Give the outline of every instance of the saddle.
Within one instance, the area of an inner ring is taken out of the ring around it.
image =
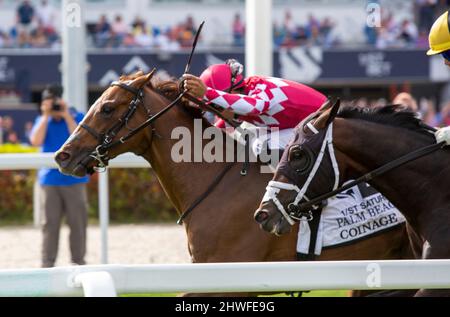
[[[283,154],[284,150],[278,141],[278,137],[274,137],[267,128],[261,128],[246,122],[245,122],[234,130],[230,135],[233,139],[237,141],[240,146],[238,146],[238,157],[242,157],[244,154],[249,155],[247,163],[257,163],[267,167],[267,171],[263,171],[274,173],[279,162]]]

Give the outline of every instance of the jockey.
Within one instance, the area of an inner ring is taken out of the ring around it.
[[[430,32],[429,38],[430,50],[426,53],[430,56],[440,54],[443,56],[445,64],[450,68],[450,11],[447,11],[438,18],[433,25]],[[450,145],[450,127],[444,127],[446,128],[439,129],[436,133],[436,138],[438,143],[444,142],[448,145]]]
[[[327,99],[323,94],[305,85],[284,79],[260,76],[243,77],[243,66],[235,60],[229,60],[224,64],[217,64],[209,67],[198,77],[188,74],[183,76],[185,88],[194,96],[233,112],[239,122],[248,122],[258,127],[279,128],[279,144],[269,146],[273,149],[285,149],[294,133],[294,128],[305,118],[319,109]],[[215,124],[220,128],[226,127],[222,119]]]
[[[430,48],[426,55],[434,55],[441,54],[443,57],[446,65],[450,67],[450,20],[449,11],[447,11],[438,18],[433,25],[430,32],[429,37],[429,42]]]

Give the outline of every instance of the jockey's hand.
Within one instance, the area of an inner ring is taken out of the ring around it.
[[[184,74],[182,78],[184,81],[184,88],[188,90],[189,94],[197,98],[202,99],[205,95],[207,91],[207,87],[200,78],[190,74]]]
[[[437,142],[437,143],[446,142],[448,146],[449,144],[450,146],[450,127],[444,127],[446,128],[439,129],[435,134]]]

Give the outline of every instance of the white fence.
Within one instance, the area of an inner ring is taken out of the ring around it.
[[[0,170],[33,170],[43,168],[57,168],[57,165],[53,158],[55,154],[47,153],[42,153],[40,154],[4,154],[0,155]],[[101,231],[101,264],[108,264],[108,237],[107,233],[109,224],[109,197],[108,176],[108,172],[99,174],[99,180],[98,184],[99,190],[99,216]],[[110,162],[110,168],[149,168],[150,166],[148,162],[141,158],[131,154],[126,154],[118,157]],[[35,198],[34,211],[37,219],[36,212],[39,209],[36,204],[36,200]]]
[[[0,296],[42,297],[63,296],[114,296],[121,294],[178,293],[182,292],[211,293],[236,292],[277,292],[307,290],[332,290],[349,289],[372,290],[395,289],[417,289],[421,288],[436,289],[450,288],[450,260],[420,260],[418,261],[353,261],[331,262],[310,262],[195,264],[132,266],[109,265],[29,270],[10,270],[0,271]]]

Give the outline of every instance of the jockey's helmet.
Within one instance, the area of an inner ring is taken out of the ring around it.
[[[230,59],[224,64],[216,64],[209,67],[201,74],[200,79],[204,82],[206,86],[217,90],[231,92],[232,90],[240,88],[244,86],[243,65],[234,59]]]
[[[450,22],[449,11],[447,11],[438,18],[433,25],[430,32],[429,37],[430,50],[427,53],[427,55],[443,54],[446,58],[445,53],[450,50]]]

